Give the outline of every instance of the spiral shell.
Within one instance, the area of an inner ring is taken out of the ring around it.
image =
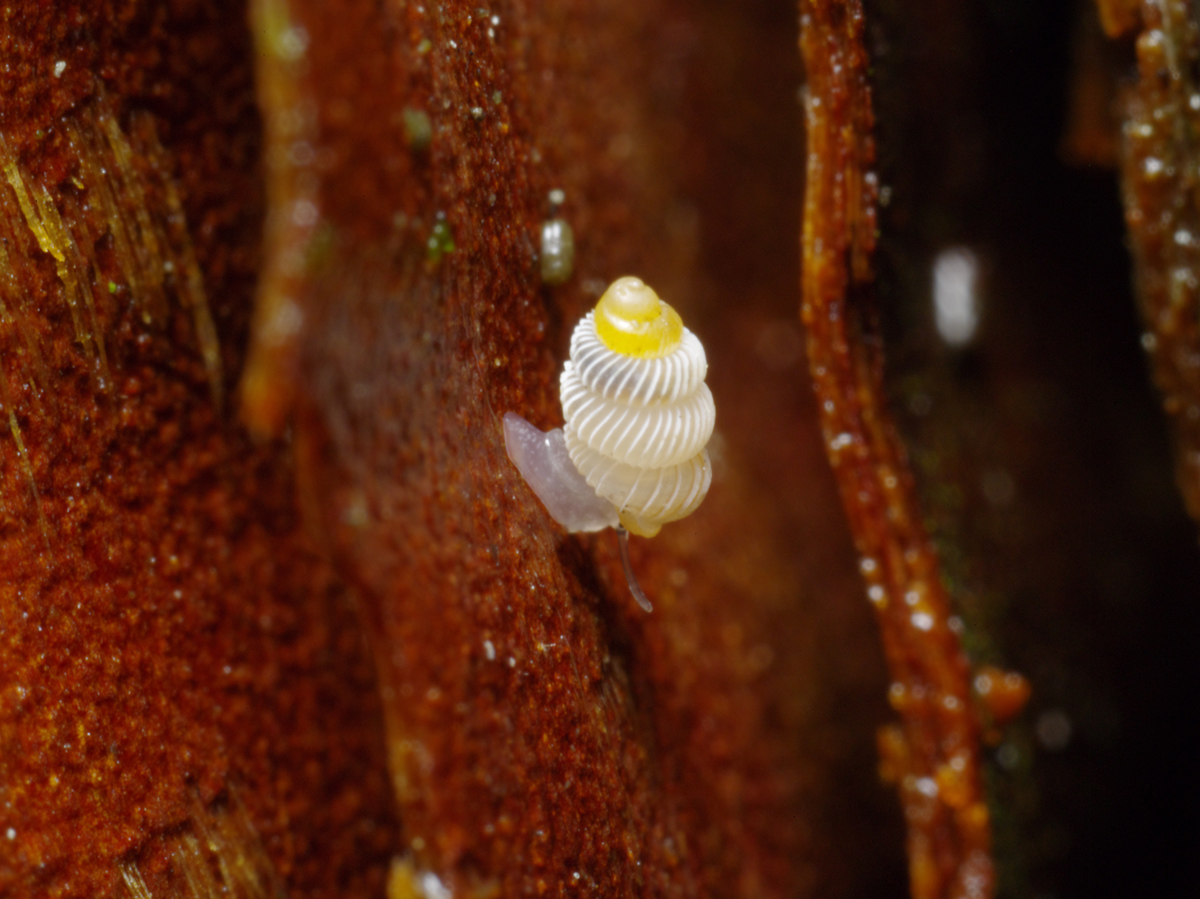
[[[572,336],[570,354],[560,380],[566,447],[572,462],[596,493],[616,506],[622,525],[632,533],[652,537],[664,524],[684,517],[697,509],[711,483],[711,467],[705,447],[715,427],[715,405],[704,379],[708,365],[701,343],[680,321],[678,315],[638,278],[625,277],[612,284],[595,309],[580,322]]]

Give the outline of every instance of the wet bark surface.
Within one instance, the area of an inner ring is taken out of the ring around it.
[[[80,215],[62,214],[84,259],[72,283],[89,287],[97,323],[74,328],[63,280],[12,195],[6,224],[28,267],[42,266],[44,303],[26,307],[36,339],[27,350],[14,323],[11,361],[32,370],[54,328],[53,385],[72,362],[80,407],[102,405],[98,338],[106,340],[108,379],[123,385],[135,363],[116,333],[157,358],[152,395],[181,384],[136,413],[172,436],[154,455],[124,431],[102,443],[74,441],[81,464],[137,447],[136,460],[105,483],[156,483],[192,441],[208,440],[207,475],[188,469],[158,488],[164,511],[151,517],[136,496],[107,526],[133,530],[121,543],[130,567],[168,520],[190,528],[171,545],[175,579],[164,599],[153,577],[73,612],[89,628],[136,614],[155,625],[146,635],[113,625],[111,639],[130,660],[66,703],[61,677],[37,660],[12,670],[6,682],[34,691],[57,728],[87,709],[96,738],[123,758],[114,773],[79,771],[95,793],[83,810],[56,802],[37,772],[63,764],[43,753],[7,769],[5,785],[37,799],[15,807],[7,885],[18,893],[186,895],[213,883],[237,893],[263,883],[326,896],[380,881],[391,860],[393,893],[440,883],[460,894],[543,892],[738,894],[840,893],[897,876],[886,793],[872,780],[872,729],[882,710],[880,673],[849,550],[814,430],[787,297],[795,292],[794,207],[708,178],[707,165],[742,173],[760,107],[729,103],[714,136],[700,48],[722,52],[725,71],[760,67],[768,34],[784,143],[766,152],[798,188],[799,127],[787,86],[799,70],[786,14],[744,24],[716,6],[699,23],[666,6],[614,12],[581,4],[542,18],[518,9],[263,6],[253,11],[261,47],[255,88],[240,27],[143,14],[104,43],[95,35],[117,12],[95,9],[84,37],[131,69],[90,71],[70,95],[6,118],[5,134],[25,182]],[[512,408],[546,427],[557,422],[553,388],[568,329],[611,277],[630,270],[655,283],[711,345],[712,381],[731,423],[721,434],[717,487],[701,515],[635,550],[634,561],[657,610],[647,619],[628,597],[611,539],[564,537],[503,458],[498,415]],[[201,337],[173,276],[163,282],[174,328],[160,333],[140,319],[143,231],[137,192],[112,189],[118,219],[86,228],[105,188],[84,178],[89,162],[56,135],[87,131],[95,108],[128,131],[149,112],[172,175],[159,182],[133,142],[130,182],[141,185],[153,235],[169,244],[168,185],[179,193],[220,343],[223,385],[239,384],[253,275],[259,274],[261,379],[217,408]],[[21,429],[35,473],[28,478],[12,445],[11,497],[36,486],[51,533],[46,562],[70,588],[116,589],[60,552],[58,491],[45,476],[51,441],[34,418]],[[551,188],[561,188],[578,247],[574,278],[553,292],[538,283],[537,237]],[[189,102],[155,66],[182,66],[180,46],[205,55],[208,75]],[[698,210],[767,218],[756,232],[700,231]],[[33,62],[54,72],[45,21],[22,20]],[[42,538],[30,497],[16,548],[30,554]],[[24,742],[48,729],[14,708],[7,733]],[[12,605],[15,665],[37,632]],[[110,713],[98,695],[159,700]],[[266,443],[255,448],[233,417],[240,409]],[[235,703],[239,678],[271,693]],[[254,577],[208,553],[250,557]],[[867,871],[850,863],[860,851],[890,861]],[[218,521],[186,514],[194,503],[216,505]],[[253,90],[262,104],[267,144],[259,144]],[[289,639],[308,653],[279,669]],[[431,136],[413,139],[413,112],[426,117]],[[379,682],[363,667],[362,644],[371,646]],[[107,529],[89,522],[90,540],[111,544]],[[560,33],[589,33],[590,41],[564,45]],[[780,471],[793,501],[775,502]],[[14,580],[47,608],[43,588]],[[32,373],[9,378],[33,394]],[[286,613],[287,640],[270,629]],[[885,824],[859,828],[862,813]],[[339,773],[354,758],[360,776]]]
[[[870,600],[877,611],[892,680],[888,697],[901,722],[880,732],[881,774],[899,789],[907,823],[911,894],[919,899],[991,896],[995,890],[989,815],[983,790],[981,724],[971,691],[972,673],[960,639],[962,624],[952,613],[933,546],[926,533],[907,456],[888,409],[872,288],[879,185],[875,165],[875,124],[863,11],[860,5],[817,3],[801,5],[801,47],[807,67],[806,106],[808,161],[802,241],[802,318],[827,454],[840,487]]]
[[[1140,361],[1114,182],[1059,163],[1067,84],[1079,99],[1077,158],[1101,160],[1118,145],[1098,107],[1133,51],[1117,40],[1068,80],[1070,16],[1037,4],[801,5],[768,2],[362,3],[18,3],[0,13],[0,840],[0,896],[498,896],[521,895],[856,896],[989,894],[1021,896],[1194,888],[1197,823],[1188,651],[1197,631],[1195,535],[1170,484],[1168,444]],[[633,564],[656,609],[646,616],[628,594],[613,534],[564,535],[505,458],[500,416],[514,410],[545,429],[561,424],[556,382],[571,329],[612,279],[641,275],[705,342],[718,412],[712,492],[697,514],[633,545]],[[1140,79],[1129,103],[1125,158],[1126,213],[1154,367],[1186,462],[1190,256],[1174,235],[1190,221],[1190,71],[1166,50],[1193,47],[1184,5],[1104,2],[1107,33],[1139,34]],[[946,345],[930,312],[932,266],[947,248],[981,261],[983,326],[966,346]],[[575,239],[574,271],[559,285],[542,283],[539,233],[550,217],[569,223]]]
[[[300,369],[311,374],[298,410],[305,490],[358,594],[377,650],[390,735],[392,778],[415,871],[431,871],[458,890],[509,894],[578,888],[599,894],[785,894],[823,880],[815,854],[826,842],[812,813],[830,799],[816,771],[792,753],[808,730],[845,726],[822,711],[811,688],[822,660],[803,636],[815,612],[786,600],[798,581],[797,559],[812,559],[817,545],[775,544],[762,486],[746,470],[758,427],[777,427],[747,380],[723,374],[736,322],[754,307],[714,296],[705,310],[695,272],[700,237],[680,166],[699,165],[691,135],[678,129],[697,34],[668,6],[613,12],[582,4],[545,17],[408,8],[382,58],[377,70],[345,71],[345,53],[334,56],[343,77],[363,79],[351,96],[373,104],[387,88],[431,122],[429,148],[403,153],[405,121],[350,104],[336,129],[321,136],[336,158],[322,184],[321,205],[333,231],[307,301]],[[644,617],[625,590],[611,535],[564,539],[503,456],[499,417],[515,410],[546,427],[560,423],[553,387],[568,331],[616,272],[639,271],[710,341],[714,384],[721,407],[743,411],[722,433],[715,492],[705,511],[636,551],[635,564],[657,611]],[[538,283],[537,241],[551,188],[561,189],[576,238],[576,273],[561,289]],[[565,47],[550,36],[592,22],[589,41]],[[854,587],[846,571],[825,601]],[[805,530],[818,529],[814,511],[798,510]],[[365,17],[362,33],[390,33]],[[314,44],[313,70],[330,67]]]
[[[205,831],[251,834],[228,839],[229,883],[266,864],[299,895],[381,887],[396,827],[383,773],[384,747],[374,675],[347,589],[302,530],[293,481],[292,451],[284,442],[254,447],[233,417],[221,385],[237,383],[246,339],[263,212],[259,173],[260,141],[243,10],[157,9],[102,5],[9,8],[4,20],[3,156],[4,338],[4,508],[0,755],[0,891],[14,896],[107,895],[144,888],[154,895],[204,888],[207,860],[190,870],[184,862]]]

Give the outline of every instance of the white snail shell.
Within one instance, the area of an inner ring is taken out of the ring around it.
[[[706,495],[711,482],[711,467],[705,447],[716,423],[713,396],[704,382],[707,366],[704,348],[671,308],[638,278],[624,277],[611,285],[595,308],[576,327],[560,382],[565,428],[544,434],[514,414],[505,415],[506,445],[514,463],[557,521],[571,531],[592,531],[619,524],[640,536],[653,536],[666,523],[692,514]]]

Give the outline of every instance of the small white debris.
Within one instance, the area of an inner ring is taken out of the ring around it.
[[[916,780],[916,790],[929,798],[935,798],[939,792],[938,786],[935,780],[929,777],[923,777]]]
[[[978,327],[980,314],[980,302],[978,287],[979,263],[974,253],[964,247],[952,247],[942,251],[937,255],[933,269],[933,296],[936,328],[943,340],[951,346],[961,347],[971,342]]]
[[[452,893],[433,872],[426,872],[421,875],[420,885],[427,899],[451,899]]]

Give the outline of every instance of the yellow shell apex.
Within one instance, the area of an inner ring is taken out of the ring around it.
[[[622,355],[638,358],[655,358],[667,355],[678,346],[682,338],[683,327],[681,319],[676,311],[660,299],[653,289],[636,277],[628,276],[618,279],[609,286],[594,310],[596,331],[602,342],[611,350]]]

